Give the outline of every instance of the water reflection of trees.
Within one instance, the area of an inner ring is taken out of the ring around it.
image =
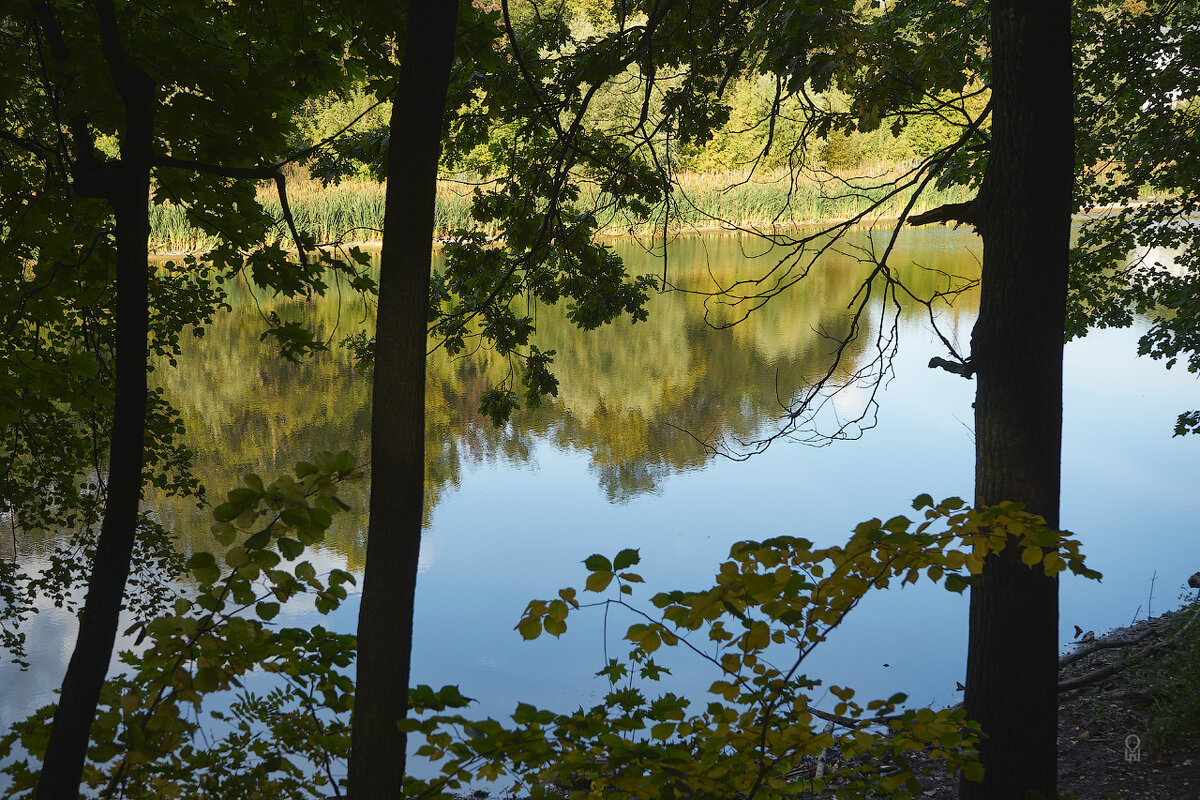
[[[597,331],[581,332],[556,308],[536,308],[539,347],[557,351],[558,398],[540,409],[516,414],[506,426],[497,429],[475,412],[482,392],[506,375],[509,366],[483,350],[451,360],[439,349],[430,360],[427,388],[427,519],[446,493],[459,485],[465,466],[484,462],[525,463],[536,441],[589,455],[595,477],[613,502],[658,489],[667,476],[700,467],[711,455],[696,439],[752,437],[778,420],[790,395],[827,369],[832,346],[847,333],[846,305],[861,281],[864,268],[849,255],[827,258],[798,291],[773,301],[739,326],[717,330],[706,321],[702,297],[670,291],[653,297],[648,323],[621,322]],[[283,363],[259,338],[258,309],[315,320],[319,334],[335,338],[371,324],[362,299],[332,296],[303,305],[249,298],[231,286],[232,312],[215,320],[202,339],[188,341],[178,367],[155,373],[184,419],[201,477],[212,490],[223,491],[243,471],[274,476],[317,450],[349,448],[366,457],[369,440],[369,379],[356,371],[346,351],[338,349],[300,364]],[[759,270],[761,262],[747,261],[737,238],[708,237],[682,242],[672,250],[667,274],[674,285],[691,285]],[[975,264],[960,254],[922,252],[925,267],[904,276],[917,292],[944,289],[945,278],[934,270],[972,271]],[[343,524],[332,543],[357,566],[365,515]],[[206,531],[196,511],[159,502],[157,514],[170,518],[176,530]],[[632,271],[661,273],[663,267],[630,243],[618,244]],[[841,378],[852,374],[870,330],[851,345]],[[961,301],[951,315],[968,314],[973,310]],[[353,505],[365,509],[365,498],[350,495]]]

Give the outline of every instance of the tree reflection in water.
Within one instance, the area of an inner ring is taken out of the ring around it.
[[[825,373],[835,346],[848,332],[847,306],[870,267],[847,255],[829,252],[799,287],[767,304],[736,326],[721,329],[721,310],[698,293],[761,273],[775,257],[762,242],[731,236],[681,238],[672,245],[666,270],[673,288],[652,297],[648,322],[634,324],[625,319],[594,332],[579,331],[558,307],[533,307],[539,348],[557,351],[554,370],[560,382],[559,396],[536,410],[518,412],[499,429],[475,411],[483,391],[508,375],[509,365],[483,349],[453,358],[434,348],[428,368],[426,517],[461,480],[464,465],[484,462],[521,464],[528,460],[534,440],[543,440],[564,451],[588,453],[595,477],[611,503],[658,490],[669,475],[701,468],[713,456],[712,444],[751,440],[774,432],[790,398]],[[357,371],[348,350],[340,347],[297,365],[282,361],[259,338],[259,311],[317,320],[317,334],[335,342],[356,331],[372,332],[372,312],[361,298],[335,292],[303,304],[251,296],[243,285],[228,287],[233,311],[215,320],[200,339],[187,339],[179,367],[154,373],[182,414],[204,483],[219,488],[247,470],[270,476],[315,450],[347,448],[366,455],[369,439],[369,377]],[[914,234],[910,250],[893,256],[896,264],[912,264],[901,277],[918,294],[931,295],[954,284],[949,274],[971,278],[978,272],[962,238],[952,248],[923,246],[924,234]],[[188,541],[208,528],[190,507],[159,499],[156,513]],[[852,381],[881,316],[874,313],[846,351],[832,383]],[[364,518],[339,524],[329,543],[348,558],[350,568],[360,568]],[[663,263],[634,241],[613,242],[633,273],[663,274]],[[941,311],[941,326],[966,338],[977,298],[971,293]],[[835,430],[855,401],[853,393],[829,406],[813,424]],[[911,323],[928,312],[916,304],[901,311]],[[363,497],[347,500],[364,509]]]

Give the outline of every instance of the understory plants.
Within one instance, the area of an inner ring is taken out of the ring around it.
[[[630,798],[794,796],[834,785],[848,796],[909,796],[917,788],[914,759],[975,779],[982,775],[976,745],[980,733],[960,709],[902,709],[904,694],[862,701],[849,686],[829,685],[837,704],[821,710],[813,699],[821,680],[804,669],[807,659],[868,593],[929,579],[956,593],[965,590],[987,556],[1011,540],[1020,542],[1023,562],[1031,569],[1096,576],[1084,566],[1077,539],[1049,528],[1015,504],[973,510],[954,498],[937,503],[924,494],[913,503],[919,518],[872,519],[857,526],[845,545],[822,548],[792,536],[735,543],[708,588],[654,593],[647,606],[638,602],[640,553],[633,548],[587,558],[584,585],[529,603],[515,630],[525,639],[562,634],[576,614],[623,611],[637,618],[624,632],[625,647],[598,674],[608,687],[600,704],[563,713],[519,703],[508,721],[472,718],[460,687],[414,687],[405,731],[421,740],[416,752],[430,764],[426,777],[406,777],[406,796],[449,798],[488,782],[534,798],[564,791],[577,800],[615,790]],[[275,618],[308,597],[322,615],[341,604],[354,577],[339,569],[320,576],[306,554],[320,543],[335,514],[345,509],[337,488],[363,474],[352,454],[323,453],[270,484],[248,474],[213,511],[213,551],[196,551],[186,562],[194,582],[181,587],[169,610],[131,629],[146,643],[122,654],[125,669],[107,684],[92,733],[85,781],[93,796],[288,798],[343,796],[355,637],[317,626],[279,626]],[[13,798],[32,798],[51,705],[0,737],[0,758]],[[700,658],[714,678],[702,696],[676,685],[668,662]]]

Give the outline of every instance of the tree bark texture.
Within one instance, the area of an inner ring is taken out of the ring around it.
[[[972,359],[977,370],[976,429],[976,504],[983,506],[1014,500],[1059,527],[1062,408],[1062,364],[1070,235],[1073,150],[1070,8],[1068,0],[994,0],[991,5],[992,86],[994,115],[991,152],[976,207],[976,223],[984,243],[980,314],[972,335]],[[963,781],[960,797],[974,799],[1056,798],[1057,747],[1056,743],[1058,619],[1057,580],[1021,564],[1016,546],[989,558],[972,590],[965,702],[968,717],[980,723],[987,738],[980,750],[986,772],[982,785]]]
[[[352,724],[352,752],[349,765],[349,796],[355,800],[392,800],[401,796],[407,738],[397,727],[407,712],[415,592],[422,523],[424,480],[424,412],[427,328],[436,181],[447,92],[454,48],[457,0],[409,3],[406,42],[390,123],[385,216],[378,303],[372,409],[370,522],[358,631],[357,689]]]
[[[37,800],[77,800],[93,719],[112,656],[136,532],[141,495],[147,401],[148,257],[150,229],[148,203],[153,137],[155,88],[148,75],[125,59],[111,2],[99,2],[97,15],[105,57],[125,108],[125,127],[121,140],[120,159],[104,188],[116,219],[115,388],[105,507],[75,645],[62,686],[37,787]],[[75,142],[77,148],[92,148],[92,142]]]

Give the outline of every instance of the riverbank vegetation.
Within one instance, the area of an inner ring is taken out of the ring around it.
[[[917,194],[911,214],[969,199],[970,180],[940,182],[917,193],[912,185],[895,194],[892,189],[922,161],[953,142],[968,118],[984,110],[989,92],[982,85],[971,91],[959,110],[950,109],[941,117],[921,116],[891,125],[859,126],[845,96],[833,87],[810,98],[825,116],[816,116],[795,99],[780,95],[776,80],[749,74],[735,77],[724,91],[729,114],[710,138],[695,142],[676,142],[664,152],[660,170],[668,200],[646,215],[615,208],[597,183],[582,179],[580,196],[566,204],[565,214],[597,213],[599,234],[651,236],[693,230],[744,228],[765,229],[856,217],[870,210],[872,218],[896,217]],[[296,131],[289,145],[294,152],[312,152],[312,156],[287,168],[289,204],[299,231],[317,242],[380,243],[382,235],[385,188],[382,166],[390,101],[377,99],[360,83],[308,100],[295,111]],[[503,162],[496,157],[515,136],[510,129],[490,130],[487,141],[442,167],[435,203],[435,237],[445,238],[460,230],[474,229],[493,237],[503,232],[495,220],[481,222],[471,214],[474,189],[494,189]],[[201,251],[216,245],[221,236],[200,224],[193,209],[168,202],[154,203],[151,212],[151,247],[160,253]],[[620,84],[607,84],[597,94],[587,116],[587,126],[606,131],[629,123],[631,98]],[[279,224],[277,238],[286,245],[289,236],[275,183],[260,183],[256,199]],[[581,10],[569,17],[572,38],[597,36],[600,19]],[[659,91],[669,91],[669,79]]]
[[[646,237],[715,230],[784,228],[856,217],[876,205],[879,217],[896,217],[911,199],[912,191],[888,197],[887,180],[904,175],[903,165],[880,163],[863,172],[843,170],[826,174],[796,175],[783,170],[760,171],[684,173],[676,177],[672,192],[673,206],[670,213],[645,218],[616,212],[599,218],[598,236],[632,235]],[[290,208],[300,233],[319,243],[378,244],[382,242],[385,184],[357,177],[328,185],[297,172],[289,187]],[[151,206],[151,246],[156,253],[169,254],[206,251],[220,240],[194,223],[186,207],[166,203]],[[435,236],[441,240],[473,225],[471,210],[474,187],[488,183],[474,175],[440,179],[435,203]],[[963,185],[923,191],[912,210],[918,213],[940,205],[968,200],[971,190]],[[274,218],[283,219],[279,197],[273,184],[263,184],[257,191],[258,202]],[[577,214],[598,206],[595,193],[581,197],[572,210]],[[497,224],[475,227],[490,237],[503,232]],[[278,241],[287,246],[290,233],[281,226],[277,233]],[[857,180],[865,184],[861,189],[851,189]]]
[[[785,171],[685,173],[678,176],[673,189],[674,206],[669,214],[646,218],[616,212],[599,219],[598,236],[634,235],[643,237],[712,230],[784,228],[855,217],[882,199],[888,190],[878,184],[903,174],[901,166],[882,164],[872,166],[867,186],[858,191],[846,188],[868,173],[842,171],[825,175],[796,176]],[[289,188],[289,204],[299,232],[319,243],[379,244],[382,240],[385,185],[369,179],[355,178],[328,185],[298,173]],[[169,254],[206,251],[220,240],[193,223],[186,207],[161,203],[151,208],[151,246],[156,253]],[[471,210],[474,187],[487,184],[473,175],[439,180],[435,209],[435,236],[441,240],[473,225]],[[913,210],[919,212],[947,203],[962,202],[971,195],[966,186],[924,191]],[[282,220],[281,207],[274,184],[263,184],[256,197],[268,214]],[[888,198],[876,209],[881,217],[897,216],[911,197],[911,191]],[[573,209],[577,214],[596,207],[596,196],[583,196]],[[493,223],[476,228],[491,237],[501,234],[501,227]],[[286,246],[290,234],[281,226],[276,236]]]

